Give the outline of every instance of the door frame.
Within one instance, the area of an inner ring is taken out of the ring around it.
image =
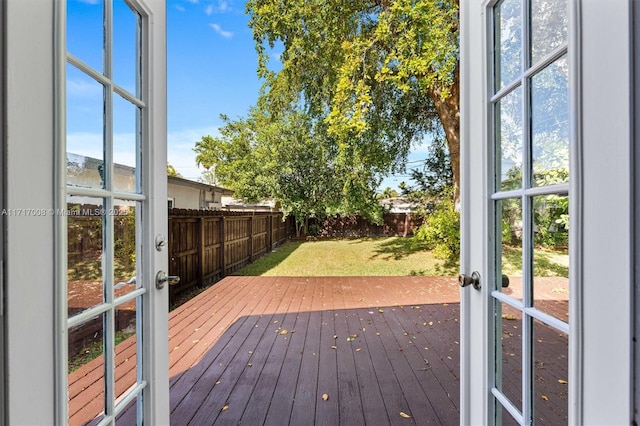
[[[4,161],[6,145],[5,125],[6,121],[6,100],[5,95],[6,91],[5,50],[6,33],[5,2],[0,2],[0,211],[5,207],[5,174],[6,166]],[[5,228],[6,224],[4,216],[0,216],[0,412],[3,413],[0,417],[0,425],[4,425],[8,420],[6,416],[6,367],[5,362],[6,354],[5,337],[6,331],[5,316],[5,279],[4,275],[5,255]]]
[[[167,193],[166,180],[167,133],[166,62],[166,3],[162,0],[125,0],[140,12],[142,56],[140,73],[143,77],[140,96],[146,103],[142,110],[141,145],[142,154],[139,166],[147,172],[142,172],[141,183],[142,194],[146,194],[140,222],[142,226],[135,239],[140,238],[142,250],[138,268],[139,273],[138,280],[143,283],[146,290],[138,307],[142,313],[137,327],[137,338],[142,341],[142,358],[139,354],[138,377],[144,385],[138,404],[142,402],[142,414],[145,424],[168,424],[169,420],[168,333],[168,288],[160,290],[155,288],[156,271],[168,270],[167,251],[156,250],[154,242],[156,235],[168,236],[168,220],[166,204]],[[56,215],[55,226],[55,289],[55,417],[58,424],[66,424],[68,420],[67,328],[67,217],[63,214]],[[64,212],[67,208],[66,109],[66,75],[67,57],[66,34],[66,0],[53,0],[55,28],[54,33],[54,91],[55,109],[54,113],[55,139],[55,212]],[[138,424],[143,420],[138,416]]]
[[[633,241],[634,207],[633,95],[634,87],[632,1],[612,2],[605,7],[596,0],[569,0],[569,43],[571,124],[570,237],[571,260],[570,264],[569,423],[629,424],[633,417],[633,355],[632,339],[635,320],[633,307],[634,273]],[[491,1],[462,0],[461,5],[461,97],[462,248],[461,271],[467,274],[478,269],[486,282],[491,278],[489,249],[491,244],[488,226],[491,212],[487,194],[489,154],[486,147],[490,133],[488,118],[488,55],[492,48],[486,44]],[[483,286],[480,292],[468,287],[461,290],[461,424],[489,423],[493,420],[490,392],[492,385],[491,333],[492,321],[489,286]],[[604,24],[608,31],[601,31]]]

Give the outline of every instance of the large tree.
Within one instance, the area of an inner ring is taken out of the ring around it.
[[[376,181],[371,176],[382,176],[402,169],[412,144],[421,142],[427,132],[444,130],[451,160],[455,201],[459,199],[459,105],[458,0],[249,0],[246,5],[259,56],[258,74],[266,80],[260,102],[275,115],[293,105],[302,108],[316,121],[325,125],[328,133],[337,140],[337,163],[343,165],[347,172],[344,191],[349,191],[353,186],[361,188]],[[282,66],[277,69],[271,68],[269,52],[281,47],[285,50],[278,56]]]
[[[283,212],[295,218],[298,234],[305,229],[309,218],[336,214],[361,213],[378,220],[380,208],[373,197],[366,192],[359,198],[354,195],[360,192],[357,188],[352,188],[350,200],[343,198],[346,172],[336,161],[337,150],[334,138],[328,137],[325,128],[317,129],[313,120],[306,114],[299,111],[290,110],[275,117],[259,108],[252,108],[247,117],[235,120],[223,116],[224,124],[218,137],[206,136],[196,143],[197,162],[210,170],[214,170],[216,178],[222,185],[235,191],[236,196],[248,201],[271,199],[279,202]],[[354,204],[353,199],[360,201]]]

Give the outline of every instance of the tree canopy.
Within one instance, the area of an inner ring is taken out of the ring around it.
[[[375,193],[369,192],[370,184],[358,188],[355,182],[350,183],[349,198],[344,197],[347,174],[343,166],[337,164],[335,139],[328,137],[325,128],[318,129],[311,118],[303,112],[292,110],[275,117],[259,108],[252,108],[247,117],[234,120],[222,115],[224,124],[218,137],[206,136],[196,143],[197,162],[210,170],[221,184],[235,191],[236,196],[251,202],[267,199],[272,199],[279,202],[284,213],[291,215],[295,218],[300,230],[305,227],[309,217],[323,217],[327,215],[360,213],[376,221],[380,219],[380,207],[376,204]]]
[[[265,81],[260,102],[274,117],[294,105],[303,110],[337,142],[336,162],[346,170],[344,192],[376,182],[373,178],[402,170],[412,144],[419,143],[426,133],[440,128],[444,131],[450,152],[454,186],[457,190],[459,175],[459,143],[458,0],[288,0],[249,0],[246,5],[259,56],[258,73]],[[278,56],[282,66],[279,70],[271,69],[269,51],[280,46],[285,50]]]

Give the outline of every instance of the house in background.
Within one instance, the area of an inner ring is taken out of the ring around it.
[[[279,204],[274,201],[267,200],[254,203],[246,203],[239,199],[235,198],[231,196],[222,196],[222,208],[229,211],[236,211],[259,212],[279,212]]]
[[[219,209],[223,208],[223,197],[232,195],[233,191],[223,188],[168,175],[168,185],[167,189],[168,203],[169,208],[192,209]]]
[[[386,212],[393,213],[405,213],[409,214],[414,213],[416,206],[405,198],[401,197],[395,197],[383,199],[379,201],[380,204]]]

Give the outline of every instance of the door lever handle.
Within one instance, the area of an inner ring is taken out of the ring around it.
[[[465,274],[460,274],[458,279],[460,287],[466,287],[472,285],[477,290],[481,290],[480,275],[476,270],[469,276]]]
[[[159,290],[163,289],[166,283],[170,285],[175,285],[179,283],[180,281],[180,277],[178,276],[169,276],[163,271],[159,271],[156,276],[156,288]]]

